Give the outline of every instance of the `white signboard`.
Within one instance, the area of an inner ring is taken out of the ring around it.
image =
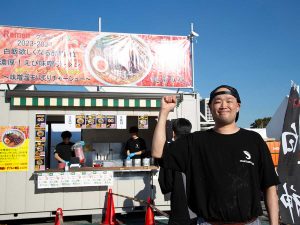
[[[126,129],[127,120],[127,116],[125,115],[117,115],[117,129]]]
[[[97,186],[112,186],[113,184],[113,171],[83,171],[81,172],[64,172],[42,173],[38,173],[37,178],[37,188],[40,189],[51,188],[74,187]]]

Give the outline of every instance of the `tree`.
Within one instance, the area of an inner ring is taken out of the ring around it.
[[[250,126],[250,128],[265,128],[271,119],[271,117],[267,117],[263,118],[260,118],[255,120]]]

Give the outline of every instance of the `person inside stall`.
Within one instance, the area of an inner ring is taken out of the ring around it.
[[[59,164],[62,163],[70,162],[71,158],[75,156],[73,150],[72,152],[72,147],[74,144],[74,143],[70,141],[72,134],[70,131],[65,131],[61,133],[62,142],[56,145],[55,149],[54,154],[55,159],[57,160]]]
[[[125,146],[125,150],[127,158],[128,159],[132,158],[134,159],[138,158],[142,158],[142,156],[146,151],[146,143],[144,139],[138,136],[138,132],[139,130],[137,126],[132,126],[131,128],[130,126],[129,133],[131,134],[131,138],[128,140],[127,141]]]

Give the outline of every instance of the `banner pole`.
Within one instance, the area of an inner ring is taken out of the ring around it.
[[[190,38],[191,48],[191,63],[192,75],[193,83],[192,81],[193,86],[192,89],[194,93],[195,84],[194,69],[194,38],[199,36],[198,33],[195,32],[193,27],[193,23],[191,23],[191,31],[189,35],[188,36],[189,40]]]

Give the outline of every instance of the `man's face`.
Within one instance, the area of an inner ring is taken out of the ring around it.
[[[214,119],[217,125],[227,125],[235,123],[236,114],[240,109],[240,103],[238,103],[236,98],[233,96],[229,94],[221,94],[214,97],[209,107],[210,107],[211,112]],[[226,88],[219,88],[215,93],[222,91],[228,91],[228,89]]]
[[[66,144],[68,144],[70,142],[70,138],[63,138],[63,142]]]

